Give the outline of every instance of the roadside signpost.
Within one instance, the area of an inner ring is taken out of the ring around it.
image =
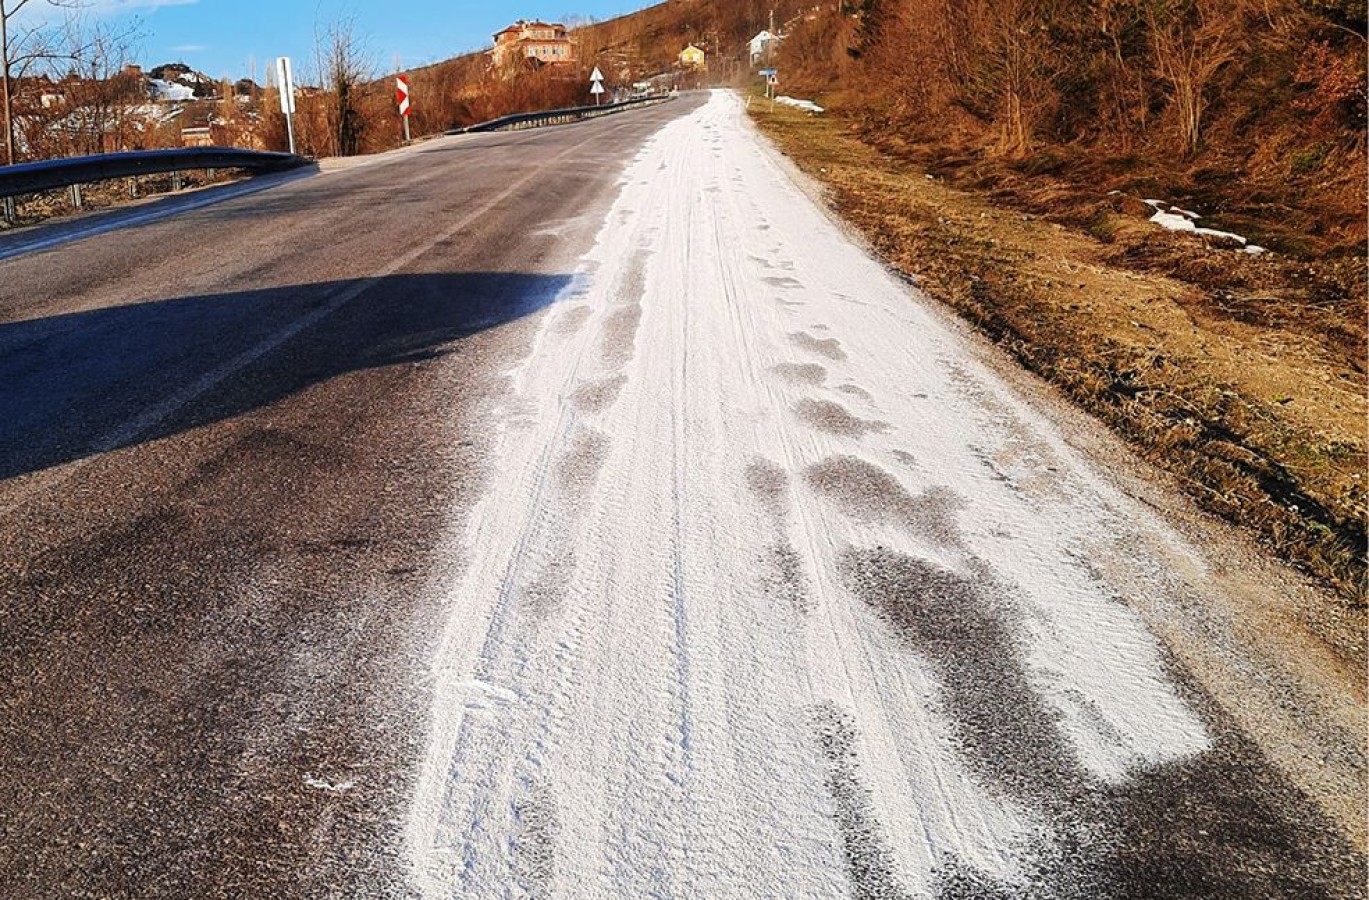
[[[291,63],[289,57],[281,57],[276,60],[277,78],[280,95],[281,109],[286,118],[289,147],[289,153],[294,154],[296,150],[292,118],[296,108]]]
[[[404,141],[407,145],[411,140],[409,119],[411,111],[410,90],[407,76],[401,74],[397,76],[396,81],[398,106],[404,129]]]
[[[775,97],[775,88],[779,85],[778,70],[773,68],[759,70],[758,74],[766,79],[766,97],[772,101],[772,107]]]
[[[600,96],[606,92],[603,86],[604,75],[596,65],[591,75],[591,93],[595,98],[595,102],[596,106],[600,104]]]

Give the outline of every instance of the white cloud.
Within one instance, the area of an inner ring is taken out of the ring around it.
[[[185,44],[169,47],[171,51],[177,53],[197,53],[202,52],[208,49],[206,45],[192,44]]]

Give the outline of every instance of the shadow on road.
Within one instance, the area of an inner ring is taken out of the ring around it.
[[[381,278],[294,285],[101,308],[68,315],[0,325],[0,481],[85,457],[164,437],[263,407],[349,372],[418,362],[461,351],[461,338],[526,317],[550,305],[571,280],[570,276],[482,272],[398,275]],[[318,320],[282,341],[302,321],[321,316]]]

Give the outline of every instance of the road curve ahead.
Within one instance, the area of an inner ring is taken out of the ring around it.
[[[736,97],[719,92],[570,127],[449,139],[0,263],[0,897],[1363,897],[1364,700],[1320,645],[1250,622],[1292,588],[1251,585],[1164,522],[1095,451],[1109,440],[1075,440],[1078,425],[869,257],[820,212],[751,129]]]

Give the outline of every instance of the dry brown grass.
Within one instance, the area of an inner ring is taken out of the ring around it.
[[[1357,264],[1316,266],[1277,255],[1257,258],[1204,245],[1191,237],[1162,232],[1143,218],[1126,195],[1093,194],[1083,206],[1080,191],[1000,194],[994,203],[986,193],[952,187],[909,159],[877,150],[850,123],[752,103],[755,120],[789,157],[828,187],[830,201],[894,267],[917,277],[921,285],[1125,437],[1148,459],[1176,476],[1204,507],[1250,529],[1274,552],[1328,584],[1344,603],[1363,609],[1365,596],[1366,404],[1364,363],[1365,307],[1361,269]]]

